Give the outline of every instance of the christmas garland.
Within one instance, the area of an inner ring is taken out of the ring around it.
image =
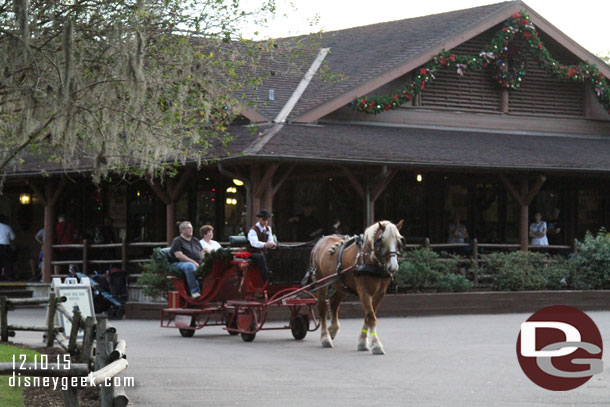
[[[495,35],[489,44],[476,56],[469,56],[457,55],[447,51],[441,52],[429,62],[416,70],[413,80],[405,84],[402,88],[387,96],[367,96],[358,98],[350,105],[357,111],[375,114],[394,109],[416,97],[427,87],[430,81],[435,79],[434,73],[439,69],[452,69],[462,76],[467,71],[478,71],[491,65],[496,69],[495,79],[502,88],[515,90],[519,88],[525,74],[524,63],[519,57],[519,50],[517,41],[528,46],[543,68],[552,73],[554,77],[563,80],[583,82],[587,81],[591,84],[600,103],[610,114],[610,90],[603,75],[594,63],[582,62],[577,65],[566,65],[562,64],[554,58],[540,40],[538,32],[526,12],[522,11],[514,14],[506,20],[503,26]]]
[[[200,265],[195,272],[195,276],[198,278],[204,279],[212,270],[214,264],[218,261],[227,261],[233,258],[230,249],[222,248],[211,252],[205,255],[203,261]]]

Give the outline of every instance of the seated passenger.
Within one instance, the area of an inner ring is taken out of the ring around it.
[[[200,264],[202,260],[202,248],[200,243],[197,239],[193,238],[193,229],[192,224],[188,221],[184,221],[179,226],[180,235],[173,240],[170,250],[170,255],[175,265],[184,272],[185,278],[192,297],[197,299],[201,294],[199,283],[195,277],[194,272]]]
[[[212,239],[214,236],[214,230],[213,226],[209,225],[203,225],[200,229],[200,234],[202,238],[200,241],[203,251],[204,256],[216,250],[221,249],[221,245],[216,241]]]
[[[250,230],[247,236],[248,240],[247,247],[247,251],[251,253],[251,258],[257,266],[261,275],[261,279],[265,282],[269,280],[269,271],[267,267],[265,255],[267,249],[271,249],[276,247],[276,244],[273,239],[273,235],[270,227],[269,227],[271,215],[267,210],[261,209],[259,213],[256,216],[258,221]]]

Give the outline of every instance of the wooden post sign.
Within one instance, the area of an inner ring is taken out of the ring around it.
[[[68,278],[62,283],[60,278],[54,278],[52,284],[57,297],[65,296],[67,300],[63,305],[66,310],[73,316],[74,309],[77,308],[81,315],[82,320],[88,317],[92,317],[95,321],[95,316],[91,286],[89,278],[82,278],[80,282],[75,278]],[[64,328],[64,333],[71,333],[71,322],[63,314],[59,312],[59,326]],[[81,329],[78,335],[79,339],[82,338],[83,333]]]

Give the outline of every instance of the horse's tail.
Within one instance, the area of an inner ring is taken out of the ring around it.
[[[301,282],[301,286],[307,285],[308,283],[316,281],[316,272],[318,267],[317,263],[315,259],[315,255],[317,251],[316,249],[317,245],[315,245],[310,254],[309,265],[309,266],[304,277]]]

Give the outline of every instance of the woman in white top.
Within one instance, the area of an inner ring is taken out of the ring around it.
[[[221,248],[221,246],[216,240],[212,240],[214,233],[214,228],[210,225],[205,225],[200,228],[200,234],[202,237],[200,243],[203,249],[202,251],[204,255]]]
[[[547,246],[549,245],[547,235],[546,237],[547,230],[547,226],[546,222],[542,220],[541,213],[537,212],[534,216],[536,221],[530,225],[529,231],[529,235],[531,238],[531,244],[534,245]]]

